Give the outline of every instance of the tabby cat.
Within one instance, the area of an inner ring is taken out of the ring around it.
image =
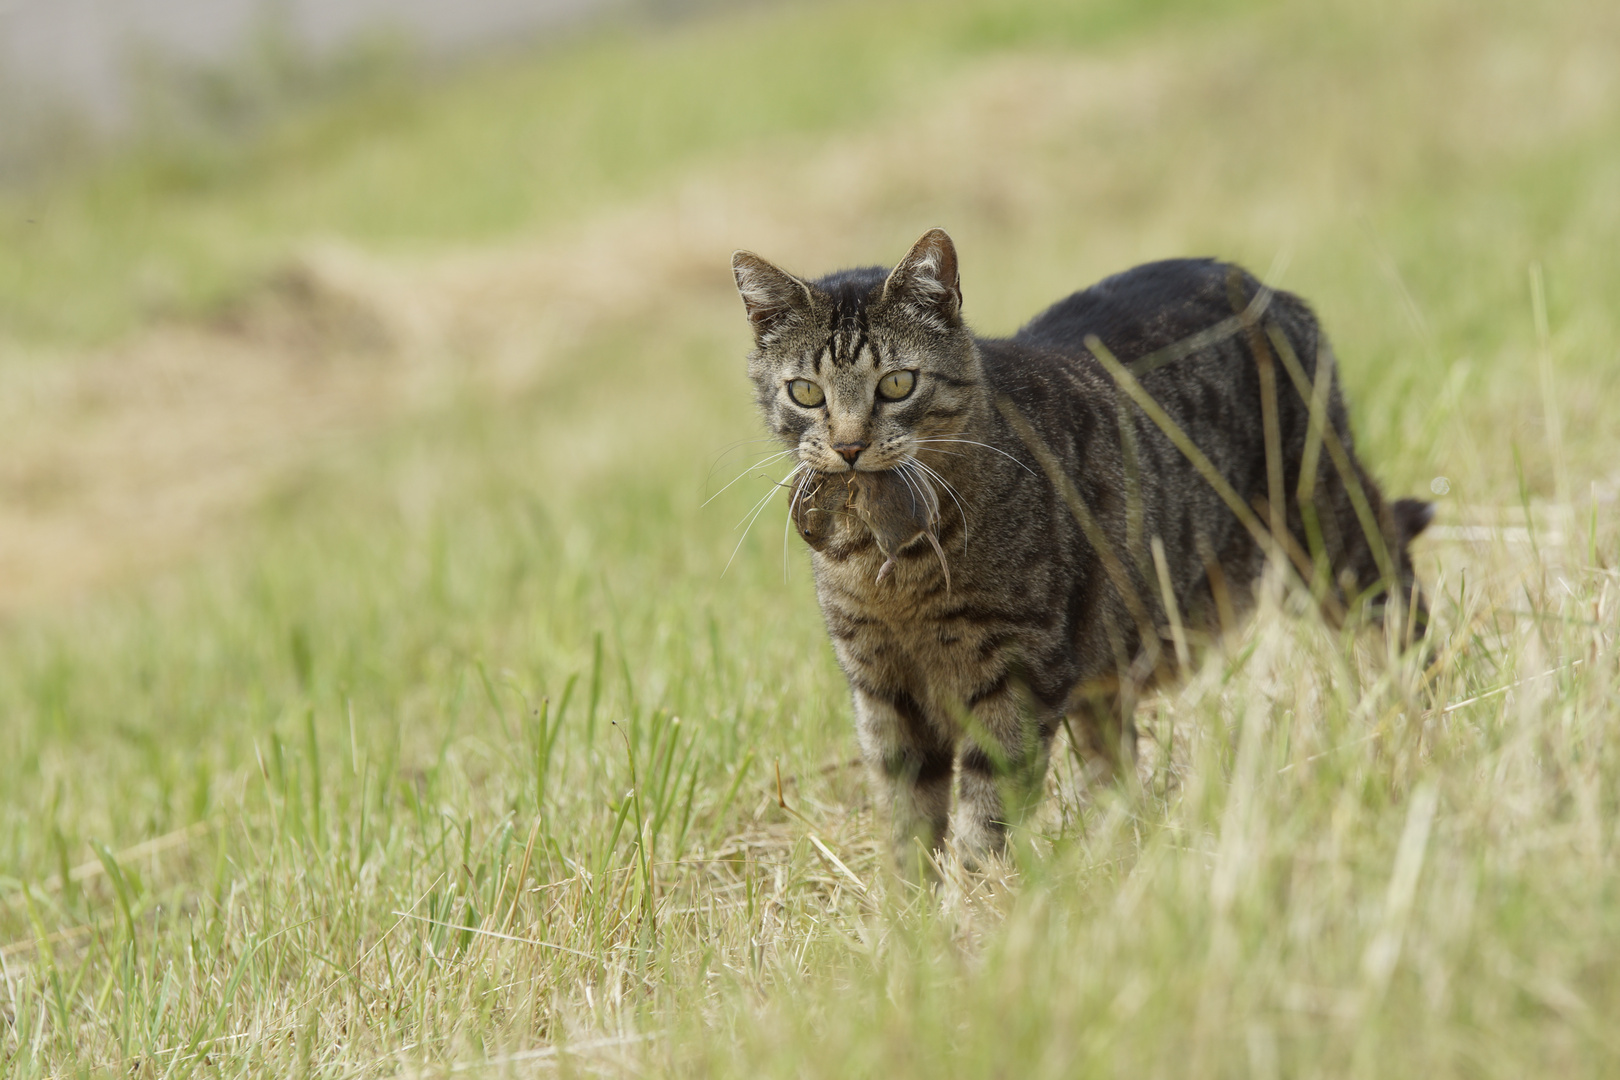
[[[970,863],[1002,848],[1007,827],[1040,791],[1053,736],[1066,717],[1093,761],[1128,773],[1134,758],[1133,704],[1145,689],[1186,661],[1172,640],[1218,631],[1246,606],[1268,559],[1283,559],[1312,587],[1328,617],[1385,616],[1409,638],[1423,634],[1428,615],[1408,557],[1408,542],[1429,523],[1431,504],[1411,499],[1388,504],[1356,459],[1330,347],[1303,300],[1265,287],[1240,268],[1205,258],[1154,262],[1106,279],[1051,306],[1008,339],[977,338],[964,323],[956,248],[943,230],[925,233],[896,267],[851,269],[808,281],[747,252],[736,252],[732,267],[756,341],[748,366],[768,428],[798,457],[788,496],[790,515],[811,548],[818,599],[839,661],[851,686],[862,753],[890,795],[896,857],[904,864],[945,845],[956,776],[955,846]]]

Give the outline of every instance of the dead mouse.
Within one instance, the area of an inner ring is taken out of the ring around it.
[[[886,560],[881,566],[876,580],[881,581],[893,570],[899,552],[924,536],[938,555],[945,575],[947,591],[950,587],[949,568],[937,536],[940,513],[939,501],[932,484],[923,478],[906,475],[897,469],[878,472],[853,472],[851,507],[871,532]]]

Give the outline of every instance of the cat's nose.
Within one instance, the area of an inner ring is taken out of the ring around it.
[[[848,462],[853,464],[860,453],[866,448],[867,444],[858,442],[834,444],[832,449],[839,454]]]

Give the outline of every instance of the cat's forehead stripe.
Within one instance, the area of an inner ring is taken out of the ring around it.
[[[850,367],[859,362],[863,355],[870,354],[874,367],[878,357],[877,351],[863,330],[858,331],[841,329],[831,335],[818,354],[818,371],[820,367],[820,356],[825,353],[836,367]]]
[[[843,298],[831,305],[829,313],[828,336],[825,350],[835,367],[853,366],[868,347],[868,323],[865,296]]]

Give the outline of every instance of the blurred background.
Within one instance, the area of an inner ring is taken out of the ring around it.
[[[1535,341],[1528,275],[1540,274],[1555,351],[1568,349],[1570,408],[1599,400],[1574,385],[1612,377],[1584,343],[1611,340],[1614,215],[1615,47],[1603,6],[1387,6],[1087,2],[813,4],[478,0],[466,4],[12,0],[0,10],[0,417],[0,609],[160,564],[323,453],[318,442],[443,405],[448,385],[533,389],[637,319],[703,321],[717,377],[743,348],[723,270],[732,247],[753,247],[805,272],[892,258],[922,228],[944,223],[963,244],[971,313],[986,331],[1005,332],[1048,300],[1141,259],[1203,253],[1238,259],[1318,303],[1342,347],[1363,437],[1405,486],[1428,489],[1435,474],[1514,475],[1551,492],[1551,471],[1475,452],[1472,433],[1542,423],[1514,390],[1525,373],[1498,360]],[[1440,437],[1463,402],[1476,420]],[[643,408],[637,388],[613,415]]]
[[[351,950],[436,885],[455,853],[498,909],[525,836],[538,881],[633,858],[623,829],[631,773],[655,760],[686,794],[681,834],[648,843],[675,859],[731,851],[782,903],[860,921],[780,807],[767,761],[849,866],[879,874],[878,831],[857,772],[842,678],[827,649],[801,548],[787,543],[742,358],[750,344],[728,257],[741,246],[810,275],[894,260],[928,227],[943,226],[961,254],[968,321],[985,334],[1006,334],[1052,300],[1138,262],[1187,254],[1230,258],[1312,302],[1336,345],[1362,458],[1392,493],[1440,502],[1421,569],[1456,624],[1482,579],[1518,606],[1525,546],[1611,568],[1616,490],[1620,490],[1620,9],[1612,0],[0,0],[0,918],[10,970],[46,971],[34,934],[81,943],[87,997],[38,1030],[61,1069],[133,1053],[121,1010],[155,1016],[140,1045],[181,1046],[163,959],[203,955],[183,916],[267,930],[318,916],[301,947],[360,966]],[[186,974],[186,1008],[268,1025],[318,997],[326,977],[301,953],[247,1005],[218,1003],[244,945],[234,929]],[[503,997],[521,1043],[528,1017],[597,1032],[635,1011],[597,976],[573,971]],[[334,1070],[420,1039],[445,1057],[466,1051],[412,1008],[333,1045]],[[1367,897],[1383,896],[1384,848],[1403,821],[1399,794],[1369,796]],[[1485,650],[1469,661],[1470,688],[1541,668],[1553,644]],[[113,995],[114,951],[95,952],[84,927],[156,928]],[[740,923],[721,948],[766,985],[754,943],[778,934]],[[621,964],[638,930],[566,938],[583,954],[606,949]],[[114,890],[96,852],[136,850],[140,875]],[[1339,971],[1300,952],[1289,985],[1330,985]],[[443,918],[473,919],[471,884],[443,885]],[[469,971],[421,964],[452,1001]],[[1387,1023],[1421,1041],[1431,1028],[1391,1005]],[[1287,920],[1256,899],[1256,941]]]
[[[47,107],[81,114],[106,126],[127,127],[138,118],[138,97],[155,70],[227,65],[251,51],[255,38],[280,34],[285,45],[317,59],[355,48],[357,42],[393,37],[437,58],[532,41],[541,33],[588,14],[601,14],[609,5],[602,0],[476,0],[448,5],[416,0],[341,0],[325,4],[302,0],[78,0],[10,0],[0,11],[0,69],[7,78],[12,110]]]

